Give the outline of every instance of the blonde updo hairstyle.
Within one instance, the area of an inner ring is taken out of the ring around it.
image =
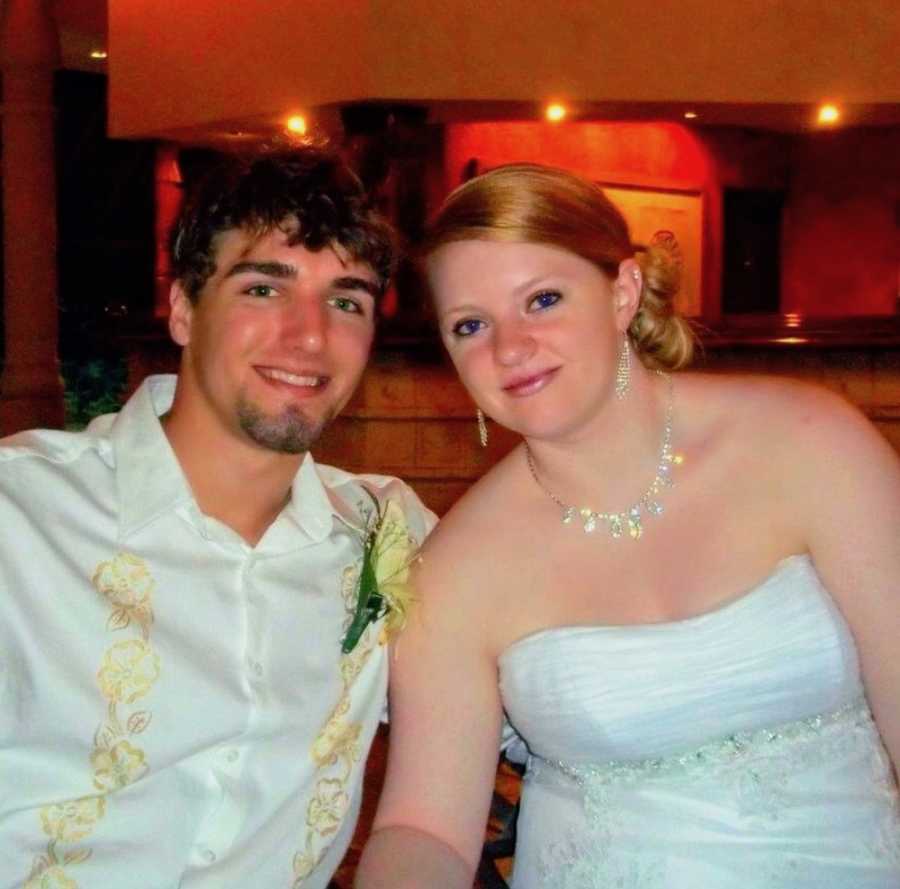
[[[693,350],[693,336],[687,323],[673,311],[673,298],[680,284],[681,258],[672,233],[661,233],[636,255],[624,217],[597,186],[566,171],[534,164],[515,164],[498,167],[459,186],[448,197],[430,227],[419,252],[424,258],[448,243],[472,240],[545,244],[564,249],[594,264],[612,280],[618,278],[620,262],[633,256],[642,270],[642,290],[638,308],[627,330],[635,351],[646,367],[673,371],[689,363]]]

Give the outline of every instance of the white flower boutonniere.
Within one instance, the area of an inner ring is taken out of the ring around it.
[[[403,511],[396,501],[389,499],[382,505],[368,490],[375,507],[368,515],[363,544],[363,557],[353,619],[342,641],[342,653],[350,653],[357,644],[368,625],[385,617],[385,633],[388,638],[402,629],[405,624],[412,597],[408,584],[409,569],[416,556],[416,543],[410,536]]]

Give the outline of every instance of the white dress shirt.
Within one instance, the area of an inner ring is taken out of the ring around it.
[[[403,507],[412,537],[421,543],[434,519],[404,483],[384,476],[355,476],[305,459],[293,483],[290,502],[254,548],[221,522],[201,514],[157,418],[172,404],[174,377],[154,377],[145,382],[115,418],[100,420],[83,433],[36,431],[6,439],[0,447],[0,838],[0,889],[277,889],[324,889],[346,850],[356,820],[365,758],[385,702],[388,658],[379,626],[371,626],[353,653],[342,657],[340,647],[359,573],[367,487],[383,503],[391,497]]]

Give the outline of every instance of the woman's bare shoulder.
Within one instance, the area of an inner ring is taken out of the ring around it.
[[[485,542],[484,532],[498,530],[498,520],[509,510],[511,498],[516,496],[516,473],[513,468],[516,460],[517,448],[498,463],[472,485],[441,519],[438,527],[428,540],[426,546],[429,551],[438,552],[446,549],[452,551],[459,547],[467,548],[475,541]]]
[[[516,479],[514,451],[476,482],[449,510],[427,540],[421,552],[421,563],[417,569],[417,580],[426,596],[441,596],[444,589],[456,596],[474,590],[474,595],[484,598],[484,591],[496,588],[497,574],[507,562],[503,553],[507,544],[515,546],[506,532],[509,517],[516,509],[516,499],[520,494]]]
[[[897,457],[886,440],[860,409],[838,393],[818,384],[780,377],[687,375],[683,387],[688,412],[700,419],[699,428],[716,429],[725,450],[746,466],[750,459],[788,489],[816,484],[840,470],[853,475],[868,463],[889,470]]]
[[[808,432],[814,425],[832,428],[865,426],[867,422],[861,412],[840,395],[822,385],[784,377],[757,375],[686,374],[678,384],[683,392],[688,411],[712,422],[727,420],[735,426],[735,431],[752,439],[763,438],[772,439],[775,434],[788,435]]]

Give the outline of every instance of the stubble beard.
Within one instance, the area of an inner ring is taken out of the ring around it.
[[[277,415],[267,414],[256,405],[242,398],[237,407],[237,414],[240,427],[254,442],[269,450],[285,454],[298,454],[307,452],[316,442],[334,417],[335,412],[331,411],[314,423],[295,405],[288,405]]]

